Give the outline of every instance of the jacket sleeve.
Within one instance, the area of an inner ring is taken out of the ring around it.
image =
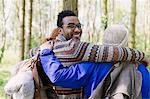
[[[142,61],[144,57],[144,53],[135,49],[127,48],[128,47],[112,46],[96,45],[94,44],[85,42],[81,42],[77,40],[71,39],[72,40],[61,42],[56,42],[55,44],[54,51],[57,58],[61,61],[63,65],[68,66],[74,63],[83,62],[83,61],[98,62],[110,62],[127,61]]]
[[[41,63],[45,73],[46,73],[50,80],[57,85],[64,87],[75,88],[79,88],[84,85],[85,84],[83,84],[86,79],[86,75],[87,75],[89,71],[90,73],[89,65],[91,64],[88,64],[88,67],[86,61],[84,65],[85,67],[82,66],[82,64],[76,64],[72,65],[69,67],[64,67],[61,63],[55,56],[53,52],[54,51],[52,51],[48,49],[44,49],[40,54],[40,57]]]

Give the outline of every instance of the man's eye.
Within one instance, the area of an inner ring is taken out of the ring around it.
[[[77,27],[80,28],[81,28],[81,24],[78,24]]]
[[[75,28],[75,25],[68,25],[68,28]]]

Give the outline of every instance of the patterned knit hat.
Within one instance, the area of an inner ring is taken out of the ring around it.
[[[121,46],[125,46],[123,47],[127,46],[128,40],[128,32],[127,28],[123,25],[113,25],[109,27],[104,31],[103,40],[103,44],[106,45]]]

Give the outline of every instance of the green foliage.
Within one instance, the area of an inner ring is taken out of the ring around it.
[[[4,70],[0,68],[1,69],[0,72],[0,98],[3,99],[4,99],[5,96],[4,87],[9,78],[10,74],[9,72]]]
[[[10,76],[10,72],[8,72],[12,69],[10,69],[13,65],[17,63],[18,59],[18,55],[17,52],[19,51],[15,51],[11,49],[12,50],[6,50],[4,54],[4,58],[2,59],[2,63],[0,65],[0,99],[6,99],[4,91],[4,87]]]
[[[39,44],[38,40],[34,38],[32,39],[31,40],[31,48],[37,47]]]
[[[38,47],[40,44],[41,40],[36,37],[33,37],[31,40],[31,48]]]
[[[107,16],[102,16],[101,19],[101,25],[102,23],[101,27],[104,31],[107,27],[107,20],[108,22]]]
[[[7,67],[11,67],[8,65],[12,65],[16,63],[19,59],[18,54],[18,50],[15,51],[10,49],[11,50],[5,50],[4,56],[2,60],[2,64],[1,62],[2,66],[0,64],[1,68],[2,68],[2,67],[7,69]]]
[[[148,66],[148,69],[150,73],[150,66]]]

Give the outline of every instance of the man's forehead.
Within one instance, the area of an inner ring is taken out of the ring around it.
[[[73,23],[77,24],[80,23],[77,16],[68,16],[63,18],[63,23],[66,24]]]

